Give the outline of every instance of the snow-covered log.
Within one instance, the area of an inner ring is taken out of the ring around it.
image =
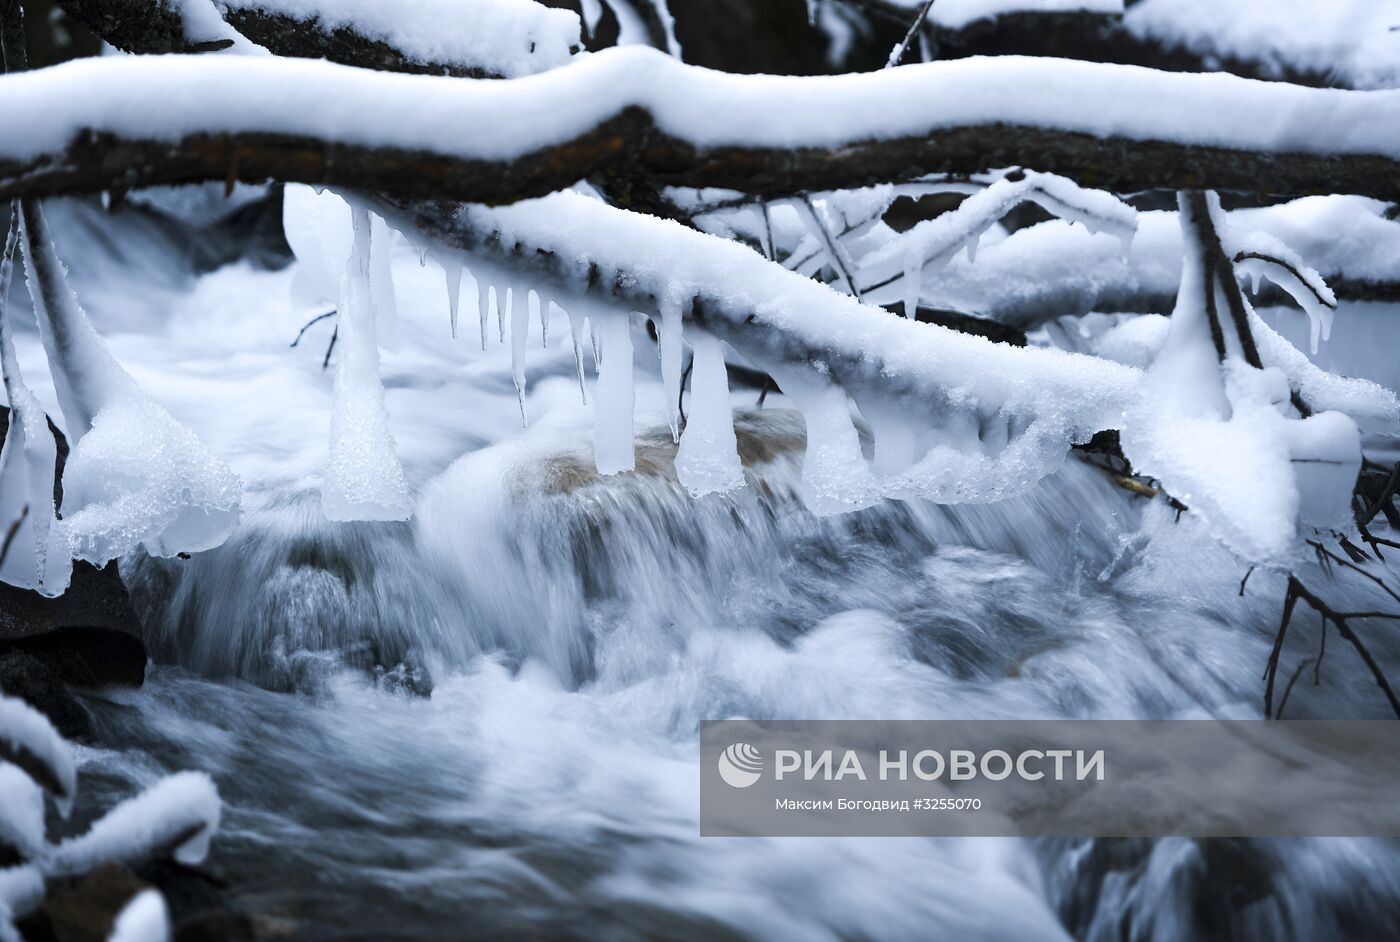
[[[646,175],[660,183],[777,194],[833,190],[938,172],[972,172],[1017,165],[1067,176],[1082,184],[1117,191],[1165,187],[1226,189],[1289,195],[1344,192],[1400,200],[1400,91],[1359,92],[1305,88],[1220,75],[1165,74],[1126,66],[1013,58],[934,63],[871,74],[807,78],[723,75],[687,66],[653,50],[628,47],[592,55],[545,74],[503,82],[386,74],[316,62],[240,56],[87,60],[0,79],[0,126],[27,129],[0,141],[0,196],[100,190],[207,180],[286,180],[377,190],[401,196],[497,203],[542,195],[604,170]]]
[[[114,46],[127,52],[151,54],[202,52],[226,47],[243,37],[279,56],[319,59],[387,71],[494,78],[532,74],[563,64],[580,47],[580,19],[570,11],[549,8],[530,0],[397,0],[393,3],[359,0],[61,0],[64,11]]]
[[[1182,242],[1175,210],[1139,213],[1137,233],[1125,256],[1118,240],[1056,219],[1026,228],[981,247],[974,262],[961,253],[940,269],[927,273],[921,289],[925,303],[987,317],[1026,330],[1056,318],[1093,311],[1167,313],[1172,310],[1180,276]],[[1340,300],[1400,301],[1400,277],[1394,261],[1400,257],[1400,221],[1386,218],[1387,204],[1375,200],[1342,196],[1316,196],[1268,207],[1235,210],[1227,215],[1236,230],[1259,232],[1281,242],[1317,272]],[[1268,302],[1288,300],[1280,293],[1267,293]]]
[[[76,770],[67,744],[57,732],[47,718],[21,700],[0,696],[0,762],[7,762],[19,768],[31,779],[51,794],[60,810],[66,814],[76,794]],[[16,826],[23,829],[23,822]]]
[[[820,430],[821,460],[809,465],[813,473],[827,469],[847,483],[863,462],[849,416],[836,407],[850,394],[875,430],[877,476],[867,472],[863,491],[838,501],[844,482],[806,481],[821,510],[851,509],[879,495],[925,496],[947,503],[992,501],[1018,492],[1056,468],[1072,444],[1116,423],[1140,372],[1119,364],[1046,350],[1017,348],[892,315],[769,261],[745,246],[656,218],[619,210],[578,194],[567,192],[498,209],[378,205],[391,224],[429,245],[461,248],[468,269],[486,266],[488,280],[501,270],[549,295],[571,315],[583,311],[603,333],[601,376],[595,399],[600,470],[607,474],[630,467],[630,432],[622,436],[621,452],[614,431],[630,429],[632,396],[613,388],[620,366],[610,353],[626,334],[615,326],[628,310],[643,311],[665,325],[664,312],[679,299],[690,302],[684,329],[708,373],[714,367],[706,337],[717,338],[780,379]],[[722,455],[713,468],[700,469],[691,458],[698,440],[685,448],[695,491],[738,483]],[[725,428],[705,417],[696,433],[720,448],[730,439]],[[705,376],[706,397],[719,377]]]

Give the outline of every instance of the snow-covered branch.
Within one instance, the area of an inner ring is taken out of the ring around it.
[[[64,11],[114,46],[127,52],[147,54],[186,53],[215,50],[230,45],[232,35],[220,16],[240,35],[280,56],[318,59],[388,71],[495,78],[532,74],[563,64],[580,46],[580,23],[576,14],[543,6],[531,0],[397,0],[393,4],[323,0],[61,0]]]
[[[631,468],[631,398],[625,373],[631,357],[609,354],[628,334],[613,327],[628,309],[646,313],[660,324],[662,355],[678,356],[680,346],[666,336],[678,328],[701,357],[708,336],[721,340],[773,376],[825,437],[808,443],[807,498],[817,511],[852,510],[884,495],[929,497],[944,502],[983,502],[1015,494],[1058,466],[1073,443],[1115,424],[1139,373],[1115,363],[1036,349],[1022,349],[895,316],[769,261],[747,247],[670,222],[612,208],[578,194],[563,193],[498,209],[376,205],[392,223],[438,254],[447,246],[460,250],[482,293],[493,284],[495,298],[514,297],[517,315],[529,290],[537,292],[541,311],[551,302],[568,312],[576,328],[586,316],[602,339],[602,370],[595,399],[600,471]],[[874,431],[875,466],[865,466],[845,402],[850,393]],[[512,327],[512,343],[524,344],[524,330]],[[711,427],[702,433],[716,441],[724,437]]]
[[[1400,200],[1400,91],[1362,92],[1303,88],[1218,75],[1165,74],[1129,67],[1015,58],[934,63],[871,74],[808,78],[722,75],[686,66],[650,49],[607,50],[538,76],[498,83],[380,73],[317,62],[245,57],[100,59],[0,79],[0,125],[27,129],[0,142],[0,196],[99,190],[205,180],[287,180],[377,190],[403,196],[496,203],[546,194],[604,169],[641,174],[667,184],[781,194],[839,189],[938,172],[969,172],[1016,165],[1066,175],[1085,185],[1121,192],[1154,187],[1212,188],[1288,194],[1348,192]]]

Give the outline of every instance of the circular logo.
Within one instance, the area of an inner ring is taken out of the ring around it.
[[[763,766],[761,752],[755,747],[746,743],[737,743],[726,748],[719,758],[718,765],[719,774],[725,783],[734,788],[746,788],[756,783],[761,776]]]

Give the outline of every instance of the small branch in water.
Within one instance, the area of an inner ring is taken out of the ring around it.
[[[1298,601],[1304,601],[1320,614],[1323,620],[1324,636],[1327,622],[1334,624],[1343,638],[1353,646],[1366,664],[1377,684],[1385,694],[1396,716],[1400,719],[1400,700],[1368,648],[1350,626],[1350,620],[1370,618],[1400,620],[1400,613],[1372,611],[1356,612],[1338,612],[1309,590],[1296,576],[1290,575],[1287,588],[1282,618],[1264,674],[1266,682],[1265,699],[1265,717],[1279,718],[1273,709],[1273,697],[1279,663],[1286,634]]]
[[[317,323],[328,318],[336,316],[338,311],[334,309],[314,317],[304,325],[289,346],[293,348],[297,347],[308,330]]]
[[[338,338],[338,324],[328,345],[322,365],[323,371],[327,369]]]
[[[1310,658],[1302,661],[1296,666],[1288,682],[1285,687],[1278,710],[1277,718],[1281,719],[1292,690],[1304,669],[1311,663],[1318,663],[1318,658]]]
[[[1238,594],[1242,598],[1244,595],[1247,582],[1252,574],[1255,570],[1255,566],[1250,566],[1241,581]]]

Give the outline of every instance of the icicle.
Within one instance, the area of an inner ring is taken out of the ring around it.
[[[525,403],[526,382],[525,369],[528,336],[530,307],[529,300],[531,291],[518,286],[508,290],[512,305],[511,317],[512,373],[518,397],[523,425],[528,426],[528,419]]]
[[[568,320],[572,345],[582,401],[586,405],[588,401],[583,361],[583,353],[582,334],[585,317],[580,313],[576,314],[577,306],[572,304],[564,312]]]
[[[426,268],[429,252],[427,248],[420,248],[419,254],[420,268]]]
[[[595,317],[589,317],[589,333],[593,358],[595,376],[600,375],[602,364],[602,346],[600,342],[599,330]]]
[[[595,463],[600,475],[609,475],[631,470],[635,467],[634,430],[635,393],[633,379],[633,348],[630,317],[624,314],[608,314],[602,316],[596,329],[601,335],[599,339],[606,352],[606,367],[600,369],[593,407],[594,419]],[[590,316],[590,324],[596,319]]]
[[[851,418],[846,393],[827,378],[805,367],[784,363],[766,367],[783,392],[802,412],[806,422],[807,443],[802,472],[803,498],[809,510],[818,515],[829,515],[848,512],[872,505],[881,499],[880,489],[863,457],[858,435]]]
[[[857,394],[854,397],[862,415],[871,430],[874,440],[873,469],[876,476],[883,480],[903,472],[915,463],[919,455],[919,436],[912,418],[907,408],[901,408],[876,397]]]
[[[487,338],[490,303],[490,286],[479,269],[474,276],[476,283],[477,290],[481,348],[483,352],[487,349]]]
[[[497,316],[499,343],[504,344],[506,339],[506,315],[512,304],[513,289],[508,286],[504,288],[494,284],[493,289]]]
[[[0,581],[56,598],[67,589],[73,567],[64,524],[56,518],[54,491],[57,445],[39,401],[23,381],[12,337],[6,304],[13,272],[13,261],[19,238],[19,212],[17,204],[13,208],[11,225],[0,262],[0,371],[10,407],[9,425],[0,454],[0,535],[9,545],[0,566]]]
[[[680,441],[679,419],[679,401],[683,371],[682,308],[680,300],[673,297],[665,297],[660,302],[661,321],[659,325],[658,344],[661,361],[663,385],[666,402],[666,412],[674,443]]]
[[[400,345],[397,302],[392,264],[393,231],[384,220],[377,216],[372,216],[371,279],[376,316],[376,332],[381,347],[396,351]]]
[[[329,458],[322,490],[322,510],[330,520],[408,520],[413,510],[406,477],[397,457],[389,428],[376,341],[370,267],[372,230],[367,210],[353,209],[353,248],[342,280],[338,327],[342,353],[336,371],[330,433]]]
[[[444,271],[449,308],[451,336],[456,339],[458,331],[458,319],[463,265],[461,259],[453,255],[444,255],[439,260]]]
[[[744,485],[744,476],[738,453],[723,350],[719,340],[704,334],[693,337],[694,358],[691,379],[691,395],[686,427],[677,451],[676,468],[679,480],[694,497],[736,489]]]
[[[150,555],[165,557],[202,551],[223,543],[238,523],[242,483],[197,437],[146,396],[115,360],[77,302],[50,240],[47,222],[38,203],[21,200],[21,234],[36,317],[72,448],[64,470],[62,514],[73,556],[100,566],[143,545]]]
[[[916,247],[911,245],[906,251],[904,263],[903,286],[903,302],[905,318],[916,319],[919,298],[921,294],[923,257]]]
[[[553,303],[551,299],[541,294],[537,294],[542,336],[542,344],[543,348],[548,349],[549,345],[549,328],[551,316],[550,309]]]

